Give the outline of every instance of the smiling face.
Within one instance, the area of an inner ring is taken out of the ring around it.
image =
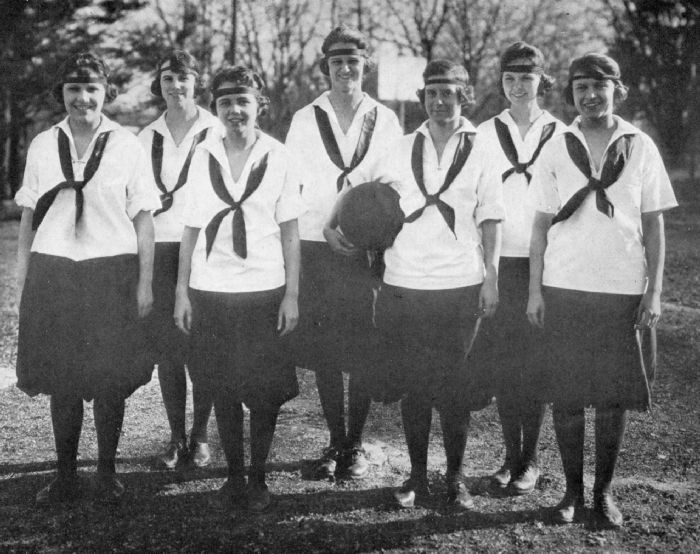
[[[425,87],[425,94],[424,107],[431,121],[438,124],[452,123],[459,119],[461,115],[461,102],[459,96],[459,86],[455,84],[442,84],[427,84]]]
[[[236,94],[228,94],[221,96],[216,99],[216,109],[218,117],[225,127],[228,134],[233,136],[244,137],[250,133],[254,133],[255,125],[259,109],[259,105],[256,94],[250,93],[238,93]],[[224,82],[216,89],[233,88],[238,86],[234,83]]]
[[[537,73],[526,73],[520,72],[504,71],[502,75],[502,83],[504,94],[511,104],[521,105],[530,103],[536,100],[541,79],[541,75]],[[513,66],[520,65],[524,66],[533,64],[529,59],[519,58],[508,64]]]
[[[572,94],[575,107],[583,119],[596,120],[612,116],[614,106],[615,86],[614,82],[609,79],[598,79],[591,77],[574,78],[572,85]]]
[[[190,103],[194,104],[196,78],[194,74],[190,72],[174,72],[169,69],[165,69],[160,71],[160,84],[162,95],[166,102],[168,108],[181,108]]]
[[[66,111],[71,121],[76,124],[83,125],[94,125],[99,123],[103,106],[105,101],[106,93],[105,85],[101,83],[89,83],[69,82],[63,84],[63,100]]]
[[[365,63],[365,58],[359,54],[346,54],[335,56],[332,55],[328,57],[328,65],[331,88],[339,92],[348,93],[361,88],[362,81]],[[355,49],[358,47],[353,43],[336,43],[329,49],[330,53],[335,50],[350,49]]]

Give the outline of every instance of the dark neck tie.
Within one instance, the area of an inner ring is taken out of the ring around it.
[[[512,167],[502,174],[502,181],[505,182],[508,177],[514,173],[526,175],[527,183],[530,183],[532,176],[528,170],[538,157],[543,147],[549,139],[553,136],[556,126],[555,122],[548,123],[543,127],[538,145],[532,157],[528,162],[524,163],[519,162],[517,150],[513,142],[508,126],[497,118],[494,121],[498,139],[501,147]]]
[[[337,179],[336,183],[338,193],[342,190],[346,176],[361,163],[365,156],[368,150],[376,123],[377,115],[377,109],[376,107],[364,115],[360,134],[356,148],[349,166],[345,166],[327,114],[323,109],[318,106],[314,106],[315,117],[320,134],[327,154],[332,162],[341,172]]]
[[[236,202],[226,188],[218,161],[210,153],[209,162],[209,169],[210,179],[214,190],[218,197],[228,205],[214,216],[205,229],[206,241],[206,256],[209,256],[221,222],[228,213],[233,212],[232,223],[233,251],[240,257],[245,259],[247,255],[247,246],[246,227],[243,210],[243,204],[257,189],[260,185],[266,172],[268,161],[269,152],[257,163],[252,167],[248,176],[245,189],[240,199]]]
[[[187,181],[191,161],[197,145],[199,144],[206,138],[207,130],[205,129],[199,133],[194,137],[188,153],[175,185],[171,191],[168,191],[163,183],[161,178],[163,155],[163,137],[159,132],[154,131],[152,144],[151,155],[153,172],[156,185],[161,192],[160,196],[162,207],[154,212],[154,217],[169,210],[172,206],[174,193],[183,187]]]
[[[66,189],[73,189],[75,193],[75,204],[76,208],[75,217],[76,231],[83,212],[84,200],[83,189],[98,170],[110,132],[110,131],[103,132],[97,137],[95,145],[86,165],[82,181],[76,181],[74,177],[69,139],[65,132],[59,127],[58,132],[58,148],[59,158],[64,180],[41,196],[38,201],[34,211],[32,229],[35,230],[39,227],[59,192]]]
[[[612,218],[614,214],[614,207],[607,197],[606,189],[618,180],[630,155],[634,140],[634,134],[623,135],[610,145],[607,149],[600,179],[593,178],[588,155],[585,147],[573,133],[567,132],[565,136],[567,151],[573,162],[588,180],[588,184],[573,195],[553,218],[552,225],[568,219],[580,206],[588,195],[594,191],[596,195],[596,204],[598,211]]]
[[[455,234],[455,213],[453,208],[440,199],[440,195],[446,191],[463,168],[469,156],[472,146],[471,137],[466,133],[460,133],[459,143],[443,184],[435,194],[428,194],[423,180],[423,155],[425,136],[421,133],[417,133],[412,149],[411,164],[414,177],[417,184],[425,199],[425,205],[405,218],[405,223],[412,223],[420,217],[428,206],[436,206],[453,234]]]

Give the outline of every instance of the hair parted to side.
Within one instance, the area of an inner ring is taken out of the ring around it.
[[[376,63],[373,58],[369,55],[369,45],[367,39],[363,33],[357,29],[342,24],[333,29],[325,38],[322,44],[321,50],[324,56],[319,62],[319,66],[322,73],[327,76],[329,75],[328,54],[334,44],[345,43],[355,44],[356,48],[360,49],[365,51],[364,57],[365,61],[363,75],[370,73],[376,69]]]
[[[467,70],[461,65],[446,59],[440,59],[431,61],[427,64],[422,76],[424,81],[424,87],[416,92],[422,106],[425,104],[425,85],[430,84],[431,78],[442,77],[456,81],[458,85],[457,91],[460,102],[463,109],[473,106],[475,102],[474,87],[470,84],[469,76]]]
[[[55,82],[51,90],[52,97],[60,104],[63,105],[63,85],[67,82],[79,82],[67,80],[70,79],[75,79],[74,75],[86,76],[91,75],[104,84],[105,88],[105,104],[112,102],[118,95],[117,87],[110,83],[109,74],[109,70],[104,60],[92,52],[85,51],[73,55],[66,59],[60,66],[56,76]]]
[[[164,65],[168,64],[167,69],[177,74],[192,73],[195,77],[195,96],[199,96],[207,90],[202,76],[199,64],[195,58],[186,50],[172,49],[163,56],[158,62],[156,75],[151,84],[150,90],[153,95],[162,98],[162,92],[160,80]]]
[[[256,98],[259,105],[258,112],[258,116],[264,115],[268,112],[269,99],[265,94],[265,85],[261,77],[254,71],[248,67],[240,65],[221,68],[213,77],[210,89],[214,98],[211,103],[210,107],[213,114],[217,116],[215,92],[223,83],[229,83],[235,87],[250,87],[257,90]]]
[[[568,82],[564,90],[564,97],[566,102],[571,105],[575,105],[573,97],[573,82],[575,78],[584,76],[601,80],[611,80],[614,84],[615,88],[614,93],[614,100],[616,106],[623,102],[627,97],[628,93],[628,87],[622,83],[620,69],[618,63],[612,58],[603,54],[592,52],[583,55],[573,60],[570,65]]]
[[[530,44],[523,41],[517,41],[508,46],[505,51],[501,54],[500,61],[500,78],[498,84],[501,95],[505,96],[505,92],[502,85],[502,78],[507,66],[518,60],[527,60],[534,66],[541,68],[540,81],[537,94],[542,95],[553,88],[556,79],[544,72],[545,62],[544,55],[540,49]]]

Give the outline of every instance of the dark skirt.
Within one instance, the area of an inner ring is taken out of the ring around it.
[[[287,337],[280,337],[277,328],[278,311],[284,292],[284,288],[274,290],[248,293],[222,293],[190,289],[193,317],[190,340],[190,362],[188,366],[192,380],[203,390],[213,395],[223,391],[252,408],[278,407],[299,393],[295,368],[289,350]]]
[[[376,322],[378,333],[371,390],[374,400],[392,402],[409,395],[418,395],[429,398],[433,406],[439,410],[471,410],[480,408],[489,400],[476,385],[465,361],[465,348],[476,331],[479,292],[481,286],[475,286],[445,290],[414,290],[383,284],[378,296],[376,308]]]
[[[543,348],[544,332],[529,323],[526,313],[529,290],[529,258],[506,257],[499,260],[499,303],[495,316],[482,320],[478,336],[468,357],[472,370],[483,387],[489,388],[495,396],[524,402],[537,401],[540,395],[536,381],[537,371],[536,367],[538,354]]]
[[[155,244],[153,287],[154,304],[152,313],[146,318],[146,326],[148,334],[148,344],[156,363],[166,361],[180,365],[187,363],[188,345],[187,336],[178,329],[174,322],[175,291],[177,280],[180,242],[160,242]]]
[[[540,384],[543,399],[564,407],[577,408],[590,406],[606,408],[613,407],[644,411],[650,406],[650,388],[654,376],[656,361],[656,330],[637,332],[634,327],[641,296],[584,292],[544,286],[545,314],[545,347],[542,352]]]
[[[295,361],[298,366],[316,371],[342,371],[361,375],[365,372],[368,361],[368,345],[373,332],[372,322],[373,288],[374,280],[365,251],[353,257],[347,257],[334,253],[326,242],[301,241],[302,258],[299,301],[300,323],[292,338]]]
[[[137,255],[126,255],[77,261],[62,257],[32,253],[20,305],[19,332],[17,367],[18,387],[29,395],[44,394],[75,394],[89,401],[97,396],[126,397],[150,379],[154,363],[145,343],[144,320],[138,320],[136,294],[139,266]]]

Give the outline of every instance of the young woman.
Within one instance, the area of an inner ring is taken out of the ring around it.
[[[220,70],[212,81],[213,110],[223,125],[226,133],[211,133],[199,146],[192,160],[184,218],[185,227],[181,243],[175,314],[177,326],[190,335],[192,350],[189,366],[193,382],[214,397],[214,405],[221,443],[228,463],[228,479],[221,491],[224,502],[233,507],[247,502],[249,510],[264,511],[271,501],[265,479],[265,464],[271,445],[280,406],[298,393],[294,363],[286,348],[286,336],[296,327],[298,319],[298,279],[300,258],[297,218],[303,210],[299,194],[299,181],[294,176],[284,146],[258,129],[255,122],[267,105],[262,79],[248,68],[237,66]],[[251,468],[246,488],[244,469],[243,403],[250,408]]]
[[[148,315],[152,304],[153,225],[150,211],[160,207],[157,195],[152,193],[145,155],[136,137],[101,113],[104,104],[116,96],[103,61],[89,52],[70,57],[61,68],[53,94],[65,107],[68,117],[37,136],[29,147],[23,184],[15,199],[23,208],[18,247],[18,288],[21,293],[17,372],[19,388],[32,396],[41,393],[51,395],[51,412],[58,462],[57,477],[35,497],[39,504],[74,499],[80,494],[76,460],[83,417],[83,400],[94,400],[94,416],[98,442],[97,474],[100,499],[119,500],[125,488],[115,475],[115,457],[124,414],[125,399],[139,386],[149,381],[153,363],[140,341],[143,331],[137,320]]]
[[[499,307],[494,318],[484,321],[470,359],[478,372],[488,376],[496,396],[506,450],[504,465],[491,477],[496,486],[510,489],[513,494],[526,494],[534,490],[539,475],[537,446],[544,412],[533,377],[534,355],[541,346],[541,335],[529,324],[526,314],[529,279],[529,245],[534,211],[529,205],[527,198],[533,167],[543,147],[564,125],[539,106],[538,99],[553,83],[553,79],[544,73],[544,57],[540,49],[523,42],[515,42],[504,51],[500,59],[500,88],[510,105],[503,112],[480,125],[477,130],[479,139],[489,153],[489,162],[492,166],[494,179],[503,185],[506,214],[499,266]]]
[[[204,140],[210,129],[219,125],[218,119],[196,104],[196,97],[204,91],[198,63],[187,51],[173,49],[159,62],[156,77],[151,86],[152,93],[165,101],[166,111],[138,135],[150,157],[156,191],[161,197],[162,207],[154,213],[155,237],[154,290],[154,309],[149,319],[150,342],[155,354],[162,396],[170,427],[170,442],[157,458],[158,466],[167,469],[173,469],[187,458],[194,467],[205,467],[210,460],[207,436],[207,427],[213,401],[196,387],[193,391],[193,424],[188,448],[185,426],[187,385],[185,367],[188,350],[187,337],[178,330],[173,321],[179,250],[183,228],[182,219],[188,174],[196,146]]]
[[[428,63],[423,75],[425,86],[418,94],[429,118],[418,130],[394,143],[379,173],[380,179],[395,183],[406,220],[392,247],[385,251],[385,272],[376,307],[376,325],[380,335],[380,355],[384,358],[378,370],[384,377],[385,390],[378,390],[378,399],[389,400],[401,399],[401,412],[411,465],[411,476],[393,496],[400,507],[413,507],[417,495],[428,495],[427,456],[433,407],[439,411],[447,463],[447,501],[449,506],[465,509],[473,508],[473,502],[464,484],[462,467],[470,415],[468,382],[462,366],[467,338],[473,334],[478,316],[492,316],[498,303],[497,271],[500,242],[500,222],[504,216],[500,182],[488,177],[484,153],[475,142],[475,127],[461,115],[463,108],[473,103],[473,91],[465,68],[445,60]]]
[[[363,77],[374,68],[367,51],[367,39],[358,31],[341,25],[330,32],[323,42],[321,68],[330,80],[330,90],[296,113],[292,121],[286,141],[291,154],[302,170],[302,197],[309,210],[300,218],[300,234],[302,242],[301,327],[294,340],[297,365],[314,370],[321,404],[330,434],[330,443],[316,464],[318,478],[332,477],[336,474],[359,478],[366,475],[369,467],[362,445],[362,434],[371,403],[370,395],[363,388],[360,374],[367,364],[366,349],[372,326],[373,279],[369,270],[366,252],[354,247],[330,221],[338,197],[347,188],[373,179],[370,169],[390,142],[401,136],[402,132],[395,114],[362,92]],[[348,410],[346,427],[343,372],[349,372]]]
[[[677,204],[657,148],[646,134],[612,113],[615,105],[627,96],[616,61],[601,54],[587,54],[572,61],[565,95],[580,114],[564,133],[553,138],[543,149],[531,186],[536,209],[531,242],[531,279],[527,314],[532,324],[545,329],[546,362],[542,367],[542,389],[545,401],[552,401],[555,430],[561,454],[566,483],[566,494],[553,513],[556,520],[567,524],[575,520],[584,504],[583,471],[584,407],[595,407],[595,480],[593,490],[593,513],[596,526],[619,527],[624,520],[611,495],[611,483],[625,428],[627,409],[645,410],[650,402],[645,362],[655,364],[653,353],[644,347],[640,353],[640,329],[654,329],[660,315],[660,299],[664,261],[664,235],[663,212]]]

